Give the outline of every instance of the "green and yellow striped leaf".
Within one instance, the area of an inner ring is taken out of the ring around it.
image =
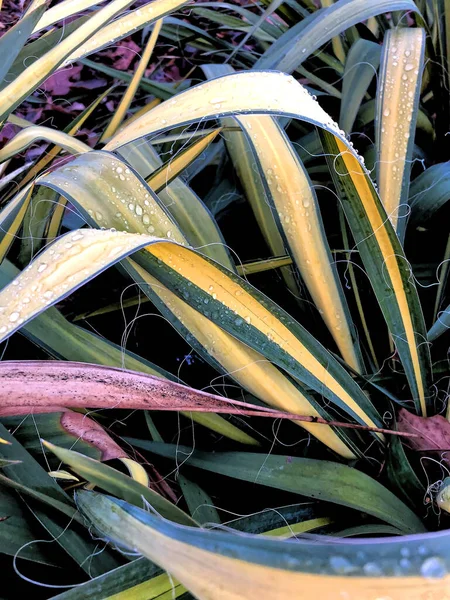
[[[277,600],[292,598],[307,600],[313,595],[331,599],[345,593],[362,600],[388,597],[397,600],[409,599],[420,600],[428,595],[432,598],[445,598],[448,592],[450,559],[448,552],[448,534],[435,534],[388,539],[336,540],[315,538],[313,543],[309,540],[285,541],[249,535],[243,537],[227,532],[216,532],[173,525],[121,501],[92,492],[78,492],[77,505],[101,534],[134,548],[166,569],[200,600],[258,599]],[[410,557],[407,562],[401,560],[402,554]],[[419,543],[423,553],[416,552]]]
[[[77,230],[60,237],[44,251],[9,284],[0,291],[0,341],[6,339],[35,316],[65,297],[111,265],[146,245],[152,240],[151,236],[129,235],[123,232],[111,231]]]
[[[17,233],[22,225],[24,219],[32,197],[33,187],[29,185],[17,194],[0,212],[0,264],[2,263],[16,237]]]
[[[283,130],[272,117],[260,116],[236,118],[247,138],[253,157],[263,176],[262,180],[266,186],[269,198],[273,204],[279,224],[297,266],[312,298],[346,362],[356,371],[361,372],[363,368],[360,352],[356,342],[356,337],[346,301],[333,261],[324,230],[317,198],[309,176],[293,149]]]
[[[417,412],[426,415],[431,398],[428,394],[429,376],[431,372],[431,363],[423,315],[411,269],[398,238],[387,216],[372,182],[364,166],[348,148],[338,139],[327,132],[323,132],[322,136],[331,172],[357,247],[401,360],[410,386]]]
[[[420,28],[400,28],[389,31],[385,36],[378,84],[376,117],[375,124],[377,152],[377,179],[380,197],[394,227],[399,233],[402,238],[406,227],[411,165],[424,59],[425,41],[425,31]]]
[[[235,378],[241,385],[272,406],[300,414],[328,417],[326,411],[311,397],[307,397],[299,387],[267,360],[266,353],[248,343],[247,337],[240,342],[223,330],[222,323],[216,324],[211,322],[211,312],[208,307],[209,302],[222,306],[219,300],[212,298],[210,286],[215,287],[212,281],[202,293],[205,315],[189,305],[191,282],[185,280],[186,289],[181,293],[181,298],[162,283],[157,273],[151,274],[132,260],[124,265],[144,291],[189,343],[217,368]],[[184,236],[142,180],[124,163],[103,152],[91,152],[76,159],[72,163],[40,178],[39,183],[57,190],[83,211],[90,225],[110,227],[143,233],[151,230],[156,235],[184,242]],[[351,458],[356,450],[347,435],[338,430],[334,431],[329,428],[305,423],[304,427],[341,455]],[[368,403],[366,397],[354,383],[362,401]],[[336,362],[330,355],[326,354],[325,363]],[[206,261],[199,269],[210,265],[215,274],[215,266]],[[236,315],[234,319],[239,325],[245,321]],[[353,380],[347,375],[348,381],[353,385]],[[236,276],[237,281],[245,283]]]
[[[393,11],[407,11],[418,12],[416,4],[411,0],[363,0],[340,0],[332,6],[315,12],[288,30],[267,50],[257,62],[255,66],[260,69],[275,69],[290,73],[297,69],[309,56],[327,42],[352,26],[373,16]]]
[[[75,472],[86,480],[119,497],[137,506],[144,506],[148,503],[163,516],[172,521],[186,525],[197,526],[196,521],[179,508],[148,487],[144,486],[128,476],[107,465],[78,452],[57,446],[47,441],[43,441],[45,448],[53,453],[60,460],[71,467]]]
[[[132,4],[132,0],[114,0],[92,15],[87,21],[67,37],[54,46],[43,55],[26,68],[10,83],[0,91],[0,119],[4,119],[12,111],[52,73],[60,66],[67,57],[89,39],[95,39],[95,34],[111,19]]]
[[[391,492],[376,480],[352,467],[338,463],[321,460],[274,455],[267,456],[263,454],[235,452],[217,453],[212,454],[174,445],[137,440],[133,438],[126,438],[137,447],[149,450],[155,454],[176,460],[178,452],[183,453],[185,463],[198,468],[237,479],[307,496],[314,499],[330,502],[367,513],[397,528],[404,533],[423,532],[424,528],[419,518],[400,500]]]

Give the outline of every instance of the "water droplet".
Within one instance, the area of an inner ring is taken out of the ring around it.
[[[130,211],[134,211],[135,207],[136,206],[132,203],[130,203],[129,202],[128,207]]]
[[[149,225],[150,221],[150,218],[148,214],[144,214],[142,219],[144,224],[145,225]]]
[[[386,108],[383,112],[383,114],[386,118],[387,117],[390,115],[390,109]]]
[[[44,292],[43,296],[47,299],[50,299],[53,295],[53,291],[49,290],[45,292]]]
[[[432,579],[441,578],[445,577],[447,573],[446,565],[443,559],[435,556],[426,559],[421,566],[420,571],[423,577]]]
[[[366,562],[368,563],[364,564],[363,569],[364,573],[369,576],[380,576],[383,574],[382,570],[376,563],[372,562]]]
[[[147,229],[148,232],[152,234],[152,232],[153,234],[155,230],[154,226],[149,226]]]
[[[15,322],[19,319],[20,315],[20,313],[18,312],[12,312],[9,318],[10,322]]]
[[[335,572],[343,574],[347,574],[355,571],[356,567],[350,563],[348,559],[342,556],[334,556],[330,558],[330,566]]]
[[[41,263],[43,264],[40,264],[37,270],[40,273],[44,271],[47,267],[48,265],[45,263]]]
[[[135,211],[138,216],[142,216],[143,214],[143,210],[141,206],[140,205],[136,205],[136,207]]]
[[[6,326],[2,326],[0,329],[0,334],[2,334],[6,332],[7,328]]]
[[[407,63],[404,68],[406,72],[407,71],[410,71],[414,69],[414,65],[410,63]]]
[[[73,241],[77,241],[83,239],[83,234],[79,233],[75,234],[71,237],[72,242]]]

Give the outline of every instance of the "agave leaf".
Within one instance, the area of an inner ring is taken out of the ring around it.
[[[106,0],[63,0],[62,2],[46,10],[34,28],[32,33],[36,33],[60,21],[90,8],[97,8],[99,4],[100,4]]]
[[[28,186],[18,193],[0,212],[0,265],[9,250],[23,222],[25,215],[30,203],[33,190],[32,186]]]
[[[192,517],[202,525],[216,523],[220,523],[220,519],[217,511],[211,499],[201,487],[194,482],[181,475],[179,477],[180,486]]]
[[[4,119],[12,111],[47,78],[50,74],[56,70],[71,53],[88,39],[97,38],[94,34],[100,30],[104,24],[131,4],[131,0],[114,0],[92,15],[90,19],[68,36],[53,47],[45,54],[31,65],[26,68],[10,83],[0,91],[0,119]]]
[[[408,225],[413,228],[426,223],[450,198],[450,162],[446,162],[431,166],[419,175],[411,184],[409,191],[409,200],[411,212]]]
[[[274,366],[267,363],[264,354],[249,348],[247,339],[240,343],[183,301],[137,264],[127,262],[127,269],[151,299],[184,337],[216,367],[232,375],[239,383],[271,405],[294,413],[328,418],[327,414],[313,398],[306,399],[304,394],[295,383],[291,382]],[[93,152],[88,155],[77,158],[70,166],[59,169],[39,180],[39,182],[58,190],[83,211],[92,224],[118,228],[132,227],[134,231],[143,232],[150,226],[155,234],[183,240],[184,236],[166,213],[158,201],[133,172],[116,159],[105,160],[109,155]],[[340,440],[341,432],[312,424],[304,423],[304,427],[345,457],[353,457],[354,453]],[[211,301],[211,291],[207,289],[204,300]],[[186,280],[187,295],[192,284]],[[203,301],[203,308],[209,313],[208,306]],[[83,169],[72,171],[79,164]],[[239,326],[241,321],[235,318]],[[76,178],[71,177],[76,172]]]
[[[136,263],[130,261],[126,267],[144,291],[171,323],[205,359],[218,369],[234,379],[243,387],[271,406],[299,414],[330,419],[326,410],[294,380],[285,376],[275,365],[268,361],[264,354],[249,348],[248,344],[239,341],[181,299]],[[336,452],[347,458],[353,458],[359,451],[345,431],[328,427],[319,428],[314,424],[298,421],[300,425]]]
[[[141,80],[148,65],[161,29],[163,20],[158,20],[155,24],[142,54],[140,58],[139,63],[127,89],[113,115],[99,142],[101,142],[113,135],[121,124],[133,100]]]
[[[13,157],[37,141],[44,140],[57,145],[72,154],[78,154],[91,151],[91,149],[88,145],[78,140],[72,136],[46,127],[33,125],[21,131],[0,150],[0,163],[5,161]]]
[[[31,11],[29,9],[22,19],[21,19],[3,35],[0,41],[0,81],[4,81],[12,64],[23,47],[34,28],[46,9],[45,4]]]
[[[377,178],[380,197],[394,227],[402,239],[406,226],[406,212],[409,192],[409,183],[418,105],[419,104],[425,45],[425,30],[418,27],[390,30],[385,36],[377,96],[377,106],[375,124],[377,151]]]
[[[426,492],[425,488],[417,476],[410,464],[400,439],[392,439],[389,446],[389,451],[387,461],[387,474],[394,488],[407,504],[415,509],[419,509],[423,506],[423,502]]]
[[[153,81],[143,76],[140,81],[139,86],[143,91],[155,95],[159,99],[165,100],[170,98],[180,91],[174,84],[162,82]],[[129,84],[132,80],[133,74],[123,71],[114,68],[95,61],[85,58],[80,60],[81,64],[85,65],[92,69],[118,80]],[[182,82],[179,87],[182,89],[186,87],[186,83]]]
[[[62,67],[78,60],[83,57],[98,51],[113,44],[119,40],[132,34],[145,26],[150,24],[166,15],[179,9],[186,4],[188,0],[158,0],[155,2],[150,2],[131,11],[129,11],[112,22],[103,26],[95,35],[85,39],[81,45],[74,47],[72,53],[64,60]]]
[[[128,235],[122,232],[87,230],[79,230],[62,236],[44,251],[10,284],[0,292],[0,340],[6,339],[28,321],[51,305],[66,297],[73,291],[125,256],[148,244],[152,238],[147,236]]]
[[[340,0],[331,7],[317,11],[312,15],[291,28],[276,41],[262,56],[257,62],[255,66],[260,69],[275,69],[289,73],[293,72],[316,50],[347,29],[373,16],[392,11],[406,11],[419,12],[413,0],[373,0],[369,3],[365,0]]]
[[[21,486],[27,488],[31,491],[29,497],[46,501],[47,506],[51,506],[52,510],[35,505],[31,505],[35,516],[41,524],[57,542],[87,573],[96,576],[118,566],[118,562],[109,552],[99,554],[95,552],[96,546],[82,529],[68,524],[74,520],[75,511],[71,501],[58,485],[23,447],[13,437],[0,422],[0,436],[9,441],[11,445],[0,445],[0,457],[10,459],[20,460],[20,463],[4,468],[5,476],[1,475],[0,479],[2,484],[6,483],[5,479],[9,478],[18,485],[18,491],[22,492]],[[55,516],[55,509],[58,511]],[[61,515],[66,515],[62,519]]]
[[[431,360],[426,338],[424,319],[417,292],[406,257],[367,172],[361,163],[340,140],[326,132],[321,132],[325,149],[334,181],[342,202],[343,207],[363,263],[405,370],[412,393],[417,411],[426,416],[427,404],[432,399],[428,395],[428,378],[431,371]]]
[[[259,117],[240,117],[236,119],[245,133],[253,153],[253,157],[261,172],[270,200],[273,204],[280,225],[296,264],[319,311],[345,360],[354,370],[361,372],[363,367],[360,353],[356,343],[356,337],[344,294],[335,268],[324,230],[316,195],[306,170],[297,157],[281,127],[271,117],[261,116]],[[256,138],[257,144],[251,143]]]
[[[245,263],[243,263],[237,267],[238,273],[241,275],[249,275],[283,267],[292,264],[292,259],[288,256],[281,256],[272,258]]]
[[[104,464],[77,452],[56,446],[44,440],[43,445],[56,455],[58,459],[68,465],[79,475],[88,481],[103,489],[139,506],[145,506],[147,502],[164,517],[178,523],[188,524],[193,526],[197,525],[196,521],[190,517],[186,513],[151,489],[116,470]]]
[[[146,181],[156,194],[169,185],[178,175],[198,158],[221,132],[221,129],[217,129],[204,136],[176,154],[176,156],[171,159],[148,177],[147,176]]]
[[[99,532],[138,550],[167,569],[200,600],[240,598],[244,600],[295,598],[306,600],[314,592],[325,598],[333,598],[342,591],[362,599],[388,596],[398,600],[407,593],[413,600],[417,600],[436,590],[437,597],[444,596],[448,587],[448,535],[436,534],[425,537],[422,542],[428,547],[436,542],[434,560],[428,562],[416,552],[418,536],[372,540],[348,540],[324,539],[285,541],[250,535],[241,536],[231,533],[209,531],[170,524],[149,513],[115,499],[91,492],[80,491],[77,495],[77,505]],[[442,578],[427,579],[420,574],[434,564],[441,566]],[[406,574],[400,567],[400,547],[412,557]],[[403,574],[394,576],[395,568]]]
[[[174,445],[126,438],[135,446],[175,460],[179,451],[183,453],[183,463],[230,477],[252,482],[353,508],[374,516],[398,528],[406,533],[424,531],[423,526],[415,514],[399,499],[377,481],[354,468],[338,463],[315,459],[236,452],[218,453],[210,454]]]
[[[450,304],[443,310],[438,312],[437,319],[428,332],[427,336],[429,341],[432,342],[434,341],[443,334],[450,328]]]
[[[44,533],[29,520],[29,512],[22,502],[15,493],[3,487],[2,486],[0,496],[0,552],[14,557],[20,549],[20,558],[42,564],[54,564],[44,545],[33,544],[29,543],[36,539],[37,535]]]
[[[246,197],[249,202],[263,236],[272,254],[276,255],[285,254],[286,246],[278,228],[268,201],[267,192],[260,173],[253,166],[254,158],[248,141],[242,131],[227,131],[224,135],[224,139],[235,168],[245,192]],[[289,290],[293,293],[294,297],[300,297],[300,291],[292,269],[288,267],[282,269],[281,274]],[[235,125],[234,119],[223,119],[223,125]]]
[[[378,414],[365,395],[341,366],[306,330],[273,302],[242,279],[192,250],[170,242],[161,240],[148,246],[146,252],[135,256],[136,262],[162,284],[184,299],[187,304],[255,351],[260,352],[269,360],[338,405],[361,423],[372,424],[379,421]]]
[[[281,116],[294,117],[327,128],[346,143],[345,135],[302,85],[297,83],[293,78],[282,73],[262,71],[251,71],[227,75],[195,86],[180,94],[175,98],[159,105],[116,134],[104,148],[113,151],[130,142],[145,136],[175,127],[179,127],[202,120],[244,113],[265,113]]]
[[[340,106],[340,111],[339,124],[342,129],[349,134],[352,132],[353,126],[362,101],[372,80],[378,69],[380,62],[381,50],[379,45],[364,39],[360,38],[353,44],[348,52],[343,79],[342,90],[342,98]]]
[[[177,223],[191,246],[200,249],[203,253],[231,270],[236,268],[215,219],[199,197],[193,191],[181,178],[176,178],[164,189],[159,192],[158,196],[165,208]],[[162,162],[157,153],[151,145],[142,142],[132,143],[121,148],[119,154],[144,178],[148,177],[152,171],[157,170],[162,166]]]
[[[20,328],[21,333],[41,347],[52,356],[60,360],[77,361],[128,369],[153,375],[175,381],[176,378],[163,369],[147,361],[141,357],[93,333],[68,322],[55,307],[51,307]],[[241,443],[254,445],[258,444],[256,440],[235,426],[218,415],[211,413],[191,413],[184,415],[189,418],[229,438]],[[5,261],[0,270],[0,284],[3,285],[10,282],[19,272],[11,263]]]
[[[184,587],[176,582],[153,563],[144,558],[140,558],[93,579],[81,585],[53,597],[53,600],[77,600],[81,597],[86,600],[103,600],[107,598],[114,598],[114,600],[151,600],[155,599],[162,600],[171,600],[171,597],[177,597],[185,591]],[[163,592],[174,594],[166,597]]]

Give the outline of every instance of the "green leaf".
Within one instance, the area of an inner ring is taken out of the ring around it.
[[[0,291],[0,341],[6,339],[27,322],[53,304],[66,297],[73,291],[127,255],[148,244],[152,238],[148,236],[129,235],[125,233],[113,231],[77,230],[60,237],[37,257],[13,282]]]
[[[211,499],[201,487],[194,482],[181,475],[179,477],[179,483],[189,509],[189,511],[193,518],[202,525],[216,523],[220,523],[220,519],[217,511]]]
[[[409,200],[411,212],[409,217],[408,226],[412,228],[419,226],[423,226],[450,198],[450,162],[444,162],[430,167],[421,173],[411,184],[409,191]]]
[[[0,82],[4,81],[11,66],[19,53],[22,49],[35,26],[47,8],[44,4],[29,12],[13,26],[9,28],[0,40]]]
[[[17,194],[0,212],[0,265],[7,254],[22,224],[29,206],[32,194],[32,187],[28,186]]]
[[[11,445],[0,444],[0,457],[7,459],[19,460],[21,464],[16,464],[3,469],[6,476],[18,484],[18,492],[21,486],[31,489],[32,497],[40,500],[44,497],[48,506],[53,506],[53,510],[49,510],[46,506],[33,504],[32,510],[34,515],[41,524],[64,550],[88,573],[95,576],[99,575],[117,566],[119,562],[108,552],[96,553],[96,544],[92,542],[87,532],[74,522],[74,508],[69,498],[39,464],[13,437],[0,422],[0,437],[10,442]],[[5,477],[1,474],[0,483],[5,484]],[[59,507],[59,512],[55,515],[54,505]]]
[[[400,439],[396,436],[392,436],[389,447],[386,470],[390,481],[399,494],[408,505],[417,510],[423,507],[423,503],[426,492],[425,488],[417,476],[410,464]]]
[[[53,565],[54,561],[48,552],[47,545],[31,544],[34,540],[42,538],[44,532],[38,523],[33,523],[30,512],[26,507],[17,494],[9,490],[2,486],[0,494],[0,553],[14,556],[20,549],[19,558],[39,563]]]
[[[198,451],[185,447],[126,438],[130,443],[137,447],[150,451],[155,454],[176,460],[179,452],[183,457],[183,464],[200,468],[208,471],[246,481],[342,505],[367,513],[380,519],[407,533],[424,531],[422,523],[412,511],[391,492],[375,480],[354,468],[339,463],[313,459],[237,452],[217,453],[212,454]]]
[[[448,544],[449,535],[440,533],[422,537],[381,539],[374,543],[372,539],[355,541],[323,539],[287,541],[268,538],[264,536],[242,535],[179,526],[162,520],[152,514],[118,500],[90,492],[78,492],[77,497],[78,506],[99,532],[141,552],[167,569],[199,599],[223,600],[235,597],[244,600],[288,598],[309,597],[313,593],[322,598],[332,598],[343,589],[353,597],[363,598],[369,587],[373,597],[380,598],[392,593],[394,584],[399,598],[405,592],[415,600],[429,591],[436,592],[438,597],[445,596],[449,580],[448,572],[450,563]],[[434,566],[439,574],[431,580],[423,577],[423,572],[429,573]],[[416,551],[419,539],[427,558]],[[401,560],[402,554],[410,557],[406,566]],[[411,596],[411,580],[417,582]],[[427,555],[430,547],[432,555]]]
[[[360,108],[362,101],[373,78],[377,73],[378,68],[380,61],[381,50],[379,45],[364,39],[360,38],[353,44],[348,52],[343,79],[342,90],[342,98],[340,106],[339,126],[348,134],[352,132],[355,119]]]
[[[170,600],[179,596],[186,590],[183,586],[172,579],[157,566],[143,557],[122,566],[63,593],[53,596],[52,600],[92,600],[104,600],[108,598],[114,598],[114,600]],[[163,592],[167,592],[167,597]]]
[[[428,391],[428,381],[431,371],[431,362],[429,348],[426,342],[426,329],[416,287],[412,277],[410,267],[398,238],[389,220],[367,171],[355,156],[349,152],[342,142],[327,132],[320,130],[334,182],[342,203],[343,208],[363,263],[403,365],[411,389],[417,412],[426,415],[427,404],[431,405],[432,399]]]
[[[46,448],[53,452],[61,461],[68,465],[79,475],[95,485],[128,501],[139,506],[145,506],[147,502],[164,517],[178,523],[197,525],[196,521],[170,502],[149,488],[144,486],[126,475],[102,463],[77,452],[58,447],[48,442],[44,442]]]
[[[377,93],[377,104],[375,126],[377,153],[377,178],[379,194],[387,213],[401,240],[405,232],[410,177],[415,133],[424,64],[425,40],[425,30],[420,28],[399,28],[388,32],[385,37]]]
[[[254,66],[259,69],[275,69],[291,73],[305,61],[312,53],[347,29],[373,16],[392,11],[406,11],[419,12],[413,0],[371,0],[368,4],[367,0],[340,0],[331,7],[317,11],[291,28],[278,39],[262,56]]]
[[[56,308],[51,307],[23,326],[20,331],[23,335],[42,348],[51,356],[60,360],[64,360],[89,363],[127,369],[141,372],[179,382],[180,380],[160,367],[96,334],[70,323]],[[186,413],[186,417],[240,443],[257,445],[256,440],[222,417],[213,413]],[[20,272],[8,261],[4,261],[0,269],[0,286],[4,286],[12,280]]]

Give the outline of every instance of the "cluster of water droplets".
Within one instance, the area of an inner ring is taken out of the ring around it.
[[[14,280],[0,292],[0,338],[3,339],[32,317],[66,296],[96,274],[100,272],[123,256],[151,241],[150,235],[145,241],[141,236],[127,235],[126,232],[89,230],[78,230],[61,237],[42,253]]]
[[[158,237],[176,240],[182,243],[184,239],[177,228],[157,201],[146,184],[122,161],[106,159],[101,153],[92,153],[88,158],[79,158],[68,166],[54,172],[49,178],[60,178],[63,187],[73,187],[80,166],[83,171],[83,186],[86,179],[86,169],[92,178],[91,194],[88,198],[80,188],[77,198],[84,206],[90,216],[99,227],[112,228],[133,233],[149,234]]]
[[[375,556],[373,551],[365,552],[354,547],[352,552],[336,553],[324,560],[299,557],[292,554],[286,555],[283,562],[287,568],[303,570],[307,572],[318,572],[325,575],[348,576],[375,578],[406,577],[411,576],[421,577],[430,581],[438,581],[446,577],[450,574],[448,561],[432,552],[424,545],[403,545],[395,555],[392,551],[386,553],[378,551],[379,556]],[[354,599],[350,593],[343,592],[342,597]],[[385,596],[376,600],[390,600],[389,596]]]
[[[403,41],[390,47],[383,91],[383,100],[379,146],[379,160],[384,169],[380,169],[380,192],[389,212],[395,211],[400,198],[400,192],[410,136],[411,123],[414,111],[415,94],[419,73],[418,59],[412,45]]]

